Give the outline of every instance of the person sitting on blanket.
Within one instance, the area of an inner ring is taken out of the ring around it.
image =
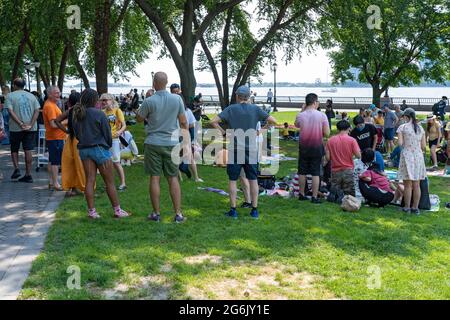
[[[378,165],[375,161],[375,155],[372,149],[368,148],[363,151],[362,158],[363,163],[367,165],[368,169],[360,175],[360,181],[359,185],[361,193],[368,204],[376,204],[380,207],[383,207],[392,202],[392,203],[399,204],[403,196],[403,186],[400,184],[395,184],[390,182],[385,173],[380,170]]]

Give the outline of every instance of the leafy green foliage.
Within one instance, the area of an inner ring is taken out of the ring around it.
[[[448,1],[442,0],[359,0],[343,1],[337,0],[331,2],[323,13],[319,23],[321,35],[319,41],[325,48],[333,50],[330,56],[334,68],[333,77],[336,82],[343,82],[347,80],[358,80],[362,82],[370,83],[374,89],[374,97],[381,94],[390,86],[408,85],[419,84],[422,80],[444,82],[448,77],[448,65],[449,27],[448,10],[443,6],[448,5]],[[381,29],[369,28],[368,21],[372,17],[367,11],[370,5],[377,5],[381,10]],[[355,79],[355,74],[351,68],[360,69],[359,78]]]

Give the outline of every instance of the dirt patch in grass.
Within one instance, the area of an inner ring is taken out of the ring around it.
[[[273,263],[274,264],[263,264],[251,265],[247,264],[232,268],[229,272],[226,272],[226,278],[204,281],[193,285],[187,288],[187,296],[191,299],[200,300],[209,299],[232,300],[258,300],[262,299],[277,300],[300,299],[336,299],[334,295],[319,285],[320,277],[306,272],[302,272],[294,271],[293,268]]]
[[[170,293],[172,289],[172,285],[164,275],[155,275],[157,276],[139,277],[134,277],[130,284],[126,283],[118,283],[114,288],[105,290],[93,287],[90,288],[90,291],[102,297],[107,300],[120,300],[124,299],[147,300],[168,300],[170,297]]]
[[[188,257],[185,258],[184,261],[186,264],[193,265],[208,263],[215,264],[220,264],[222,261],[222,257],[218,256],[214,256],[206,254],[202,255],[200,255]]]

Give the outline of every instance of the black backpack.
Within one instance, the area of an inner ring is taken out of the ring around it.
[[[430,210],[431,208],[431,204],[429,192],[429,183],[428,178],[425,178],[425,180],[421,180],[420,182],[421,196],[419,202],[419,209],[424,210]],[[402,208],[404,205],[404,200],[402,200]],[[413,200],[413,196],[411,199],[411,204]]]

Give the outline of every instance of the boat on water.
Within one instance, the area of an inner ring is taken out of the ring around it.
[[[322,90],[322,92],[327,93],[336,93],[338,91],[337,88],[328,88],[330,89],[326,89]]]

